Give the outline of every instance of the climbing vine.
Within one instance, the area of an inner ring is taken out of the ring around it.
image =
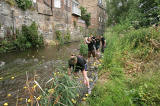
[[[90,24],[91,14],[87,12],[86,8],[85,8],[81,6],[80,8],[81,10],[81,19],[85,21],[86,26],[89,27]]]
[[[26,10],[31,8],[32,6],[32,1],[30,0],[15,0],[19,8],[20,8],[25,11]]]

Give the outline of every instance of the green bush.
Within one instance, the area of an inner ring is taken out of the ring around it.
[[[147,57],[154,55],[159,52],[159,48],[153,45],[152,39],[155,43],[160,41],[160,32],[156,31],[153,27],[147,28],[141,28],[137,30],[133,28],[134,29],[127,28],[125,24],[121,24],[114,27],[108,29],[105,35],[107,39],[107,47],[104,54],[103,61],[103,70],[110,74],[109,75],[107,82],[103,85],[97,84],[93,91],[88,100],[88,104],[91,106],[111,106],[111,105],[115,106],[120,105],[118,106],[141,105],[158,105],[160,102],[160,88],[156,85],[158,84],[160,80],[158,79],[159,73],[159,69],[153,69],[153,67],[147,68],[148,71],[143,73],[144,74],[139,73],[139,77],[136,72],[135,75],[131,77],[135,77],[133,79],[129,78],[126,74],[124,74],[126,70],[125,63],[131,59],[145,61],[149,61],[151,60]],[[126,29],[125,31],[121,29]]]
[[[30,0],[15,0],[19,8],[20,8],[25,11],[26,10],[31,8],[32,6],[32,1]]]
[[[42,35],[39,35],[38,32],[38,28],[35,22],[34,22],[29,26],[23,25],[22,28],[23,29],[19,32],[17,32],[17,40],[16,38],[15,43],[18,49],[19,48],[20,50],[24,50],[32,47],[34,48],[37,48],[43,46],[44,44]]]
[[[84,45],[84,42],[81,42],[80,47],[80,54],[83,56],[87,56],[88,54],[88,47],[85,43]]]
[[[64,40],[65,42],[69,42],[70,40],[71,34],[70,36],[70,31],[68,29],[67,32],[64,36]]]
[[[1,40],[3,41],[0,44],[1,45],[0,48],[0,53],[8,52],[14,49],[25,50],[29,48],[36,48],[40,47],[44,45],[44,43],[42,35],[40,35],[38,34],[38,30],[37,26],[35,22],[34,22],[29,26],[24,25],[23,24],[22,29],[21,31],[17,30],[16,33],[16,39],[14,39],[14,40],[10,38],[10,39]]]
[[[76,100],[79,96],[79,85],[76,80],[72,79],[70,79],[72,78],[65,73],[67,72],[57,72],[56,74],[55,72],[53,76],[54,80],[49,88],[46,88],[45,93],[43,93],[42,98],[40,101],[40,104],[43,106],[50,106],[54,105],[58,106],[62,106],[62,104],[69,106],[74,106],[77,102]]]
[[[85,22],[87,29],[89,27],[91,23],[90,22],[91,18],[91,14],[87,12],[87,9],[81,6],[80,8],[81,10],[81,20],[82,18]]]
[[[62,32],[60,30],[56,30],[55,35],[56,33],[56,38],[59,42],[61,46],[62,45],[64,44],[64,40],[62,36]]]
[[[56,29],[55,35],[56,33],[56,38],[57,40],[61,40],[62,39],[62,35],[61,31],[57,30]]]
[[[11,6],[15,6],[15,0],[4,0]]]
[[[160,102],[160,87],[156,84],[160,83],[159,74],[160,76],[160,70],[155,71],[157,72],[151,72],[151,71],[148,73],[144,74],[140,76],[136,79],[133,80],[132,83],[129,83],[129,86],[131,90],[129,91],[135,91],[131,93],[132,95],[132,100],[135,104],[140,105],[158,105]]]

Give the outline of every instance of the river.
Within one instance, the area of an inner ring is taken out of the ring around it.
[[[39,77],[40,82],[44,83],[43,82],[48,80],[53,74],[53,70],[57,71],[56,70],[56,67],[62,66],[67,64],[67,61],[69,57],[72,53],[77,53],[79,52],[78,48],[80,43],[78,42],[72,42],[74,43],[67,44],[63,46],[48,47],[40,49],[34,49],[28,50],[24,52],[14,52],[1,55],[0,56],[0,62],[5,64],[1,64],[0,69],[0,106],[7,102],[8,104],[9,102],[9,106],[15,106],[18,97],[19,98],[26,98],[24,87],[26,82],[26,71],[28,74],[29,78],[33,78],[34,76],[35,75]]]

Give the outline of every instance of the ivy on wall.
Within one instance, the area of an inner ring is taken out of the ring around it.
[[[87,12],[86,8],[85,8],[81,6],[80,8],[81,10],[81,19],[85,21],[86,26],[89,27],[90,24],[91,14]]]
[[[26,10],[31,8],[32,6],[32,1],[30,0],[15,0],[19,8],[20,8],[25,11]]]

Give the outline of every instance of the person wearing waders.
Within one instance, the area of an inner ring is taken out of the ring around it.
[[[104,37],[105,36],[101,36],[101,52],[104,53],[104,50],[106,46],[106,41]]]
[[[87,63],[85,59],[81,56],[71,55],[71,56],[68,62],[69,66],[68,70],[68,74],[71,75],[71,70],[72,68],[74,72],[76,75],[79,71],[80,70],[82,72],[84,83],[87,87],[88,89],[88,94],[92,93],[91,92],[89,81],[89,79],[87,75]]]

